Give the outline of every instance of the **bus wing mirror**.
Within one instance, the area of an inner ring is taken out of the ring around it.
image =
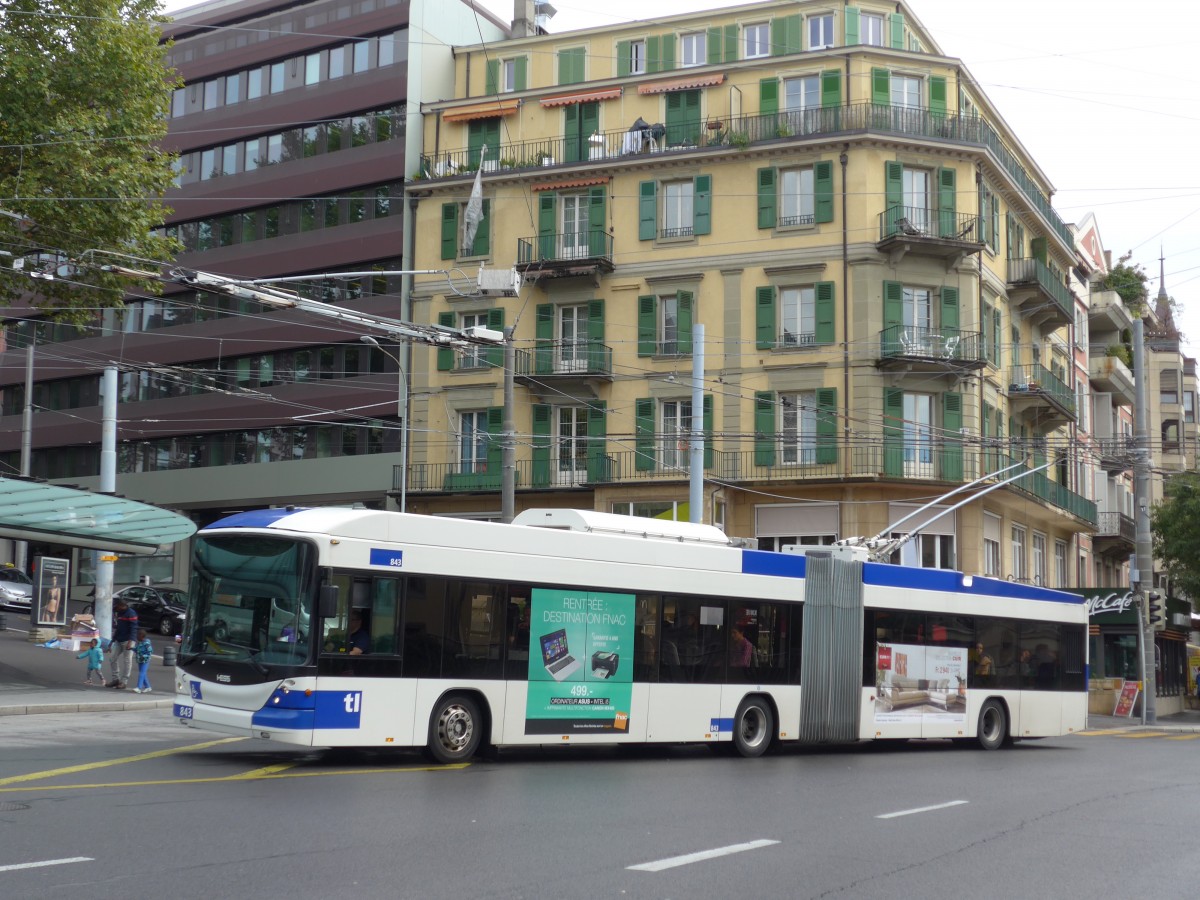
[[[331,618],[337,616],[339,593],[339,589],[337,585],[329,584],[325,584],[320,587],[319,594],[319,615],[324,618]]]

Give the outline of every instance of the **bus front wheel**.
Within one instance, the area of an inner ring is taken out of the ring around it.
[[[1008,736],[1008,726],[1007,715],[1004,707],[998,700],[988,699],[980,709],[977,731],[977,739],[981,747],[985,750],[995,750],[1003,746]]]
[[[439,763],[447,764],[465,761],[472,757],[480,744],[482,733],[482,719],[477,704],[470,698],[463,696],[449,696],[441,700],[435,708],[430,721],[428,748],[431,756]]]
[[[762,755],[770,745],[774,731],[773,714],[768,704],[762,698],[753,697],[743,700],[736,713],[733,731],[733,743],[738,753],[744,757],[757,757]]]

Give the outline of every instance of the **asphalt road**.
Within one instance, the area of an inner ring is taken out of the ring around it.
[[[586,749],[509,752],[462,767],[435,768],[417,753],[308,752],[183,730],[162,710],[11,718],[0,726],[0,897],[22,898],[80,893],[90,899],[131,897],[652,898],[784,897],[788,898],[1193,897],[1197,888],[1194,833],[1200,778],[1196,764],[1200,734],[1098,733],[1027,743],[994,754],[940,742],[793,750],[755,760],[726,757],[701,746],[644,750]]]

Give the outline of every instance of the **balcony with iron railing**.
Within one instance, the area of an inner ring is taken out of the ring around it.
[[[959,485],[1002,470],[1019,460],[1000,447],[965,446],[949,441],[879,441],[839,447],[821,446],[814,442],[758,441],[755,450],[707,450],[705,471],[710,478],[740,484],[792,482],[839,484],[848,480],[924,482]],[[516,483],[519,490],[593,489],[603,485],[634,485],[652,483],[686,483],[689,476],[687,445],[674,441],[656,448],[652,454],[640,449],[599,453],[572,447],[568,453],[551,446],[539,460],[528,447],[517,450]],[[406,489],[410,493],[494,492],[500,490],[500,470],[497,464],[420,463],[410,465]],[[1092,525],[1096,520],[1095,504],[1038,471],[1010,484],[1006,488],[1063,510]],[[395,467],[393,492],[401,489],[400,467]],[[996,475],[998,481],[1018,473],[1014,470]],[[1027,461],[1026,471],[1035,468]]]
[[[539,275],[574,275],[589,272],[601,272],[608,273],[613,271],[613,236],[600,229],[593,229],[584,231],[545,234],[534,237],[518,239],[516,268],[524,272],[536,268]]]
[[[549,379],[562,379],[570,377],[612,379],[612,348],[597,341],[539,341],[532,351],[520,349],[516,350],[514,378],[521,381]]]
[[[481,164],[485,175],[513,173],[561,167],[641,162],[655,154],[678,154],[706,151],[733,153],[767,142],[792,142],[874,132],[916,139],[924,143],[942,142],[973,145],[987,150],[1018,187],[1019,191],[1066,247],[1073,247],[1072,234],[1032,176],[1005,145],[998,132],[981,117],[937,112],[925,109],[859,103],[840,106],[726,117],[708,124],[698,119],[669,126],[659,138],[649,128],[596,132],[585,141],[564,137],[502,142],[489,148]],[[417,179],[467,178],[480,167],[480,147],[437,150],[423,155]]]
[[[1071,390],[1058,376],[1039,364],[1013,366],[1010,372],[1010,381],[1007,393],[1015,412],[1026,416],[1041,424],[1049,424],[1055,421],[1075,420],[1076,414],[1075,396]]]
[[[1033,257],[1007,260],[1007,280],[1010,302],[1025,315],[1046,326],[1059,326],[1071,324],[1074,319],[1074,299],[1070,289],[1040,260]]]
[[[1092,442],[1097,451],[1101,468],[1106,472],[1112,473],[1129,470],[1133,467],[1136,445],[1131,437],[1103,438]]]
[[[979,215],[954,211],[897,205],[892,205],[879,215],[879,234],[878,249],[889,254],[890,265],[896,265],[908,253],[945,260],[948,268],[953,268],[966,254],[980,253],[985,244],[981,234],[981,221]]]
[[[884,329],[880,334],[880,352],[877,364],[882,368],[919,362],[953,373],[980,369],[987,363],[980,332],[962,331],[956,328],[938,328],[895,325]]]
[[[1134,519],[1129,515],[1118,512],[1107,511],[1098,513],[1096,530],[1093,539],[1093,546],[1099,552],[1109,552],[1126,548],[1132,550],[1136,538],[1136,525]]]

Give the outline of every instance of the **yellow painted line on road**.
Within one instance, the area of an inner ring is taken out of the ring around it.
[[[1098,735],[1105,735],[1122,734],[1127,730],[1123,728],[1118,728],[1116,729],[1098,729],[1076,732],[1077,735],[1089,736]]]
[[[2,793],[96,789],[197,784],[229,783],[250,780],[274,780],[296,778],[378,774],[400,774],[460,770],[468,768],[471,764],[466,762],[441,766],[425,766],[401,768],[380,768],[325,771],[278,772],[274,774],[256,775],[257,772],[266,772],[270,770],[288,768],[290,764],[283,764],[249,772],[227,776],[178,779],[170,779],[84,784],[48,785],[9,788]]]
[[[1200,734],[1180,734],[1178,735],[1171,735],[1166,737],[1167,740],[1193,740],[1200,738]]]
[[[201,750],[216,746],[247,739],[239,737],[230,737],[166,750],[162,750],[133,756],[31,773],[0,779],[0,787],[25,782],[88,771],[129,763],[164,757],[181,753]]]
[[[1116,735],[1121,738],[1130,739],[1157,738],[1163,736],[1165,732],[1135,732]]]
[[[299,764],[298,762],[278,764],[253,770],[233,776],[229,776],[229,780],[251,780],[277,774]]]

